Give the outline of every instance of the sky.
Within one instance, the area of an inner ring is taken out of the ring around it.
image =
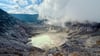
[[[18,14],[39,14],[39,19],[45,19],[49,20],[45,23],[49,24],[53,24],[62,25],[67,21],[83,21],[87,20],[92,21],[96,21],[100,22],[100,0],[0,0],[0,8],[1,8],[9,13]]]
[[[41,0],[0,0],[0,8],[8,12],[8,13],[17,14],[33,14],[37,13],[37,11],[35,7],[36,7],[43,1]]]

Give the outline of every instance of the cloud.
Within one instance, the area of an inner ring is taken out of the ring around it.
[[[29,5],[31,6],[27,6],[23,8],[22,8],[18,6],[12,6],[15,8],[12,10],[7,11],[12,14],[36,14],[37,12],[35,10],[33,5]]]
[[[20,14],[18,13],[23,14],[36,14],[37,12],[36,8],[38,4],[34,3],[38,0],[4,0],[0,1],[0,8],[1,8],[8,12],[9,13],[16,14]]]
[[[10,10],[19,8],[19,6],[17,5],[12,5],[14,6],[3,3],[0,3],[0,7],[2,7],[4,9]]]
[[[13,5],[15,3],[11,0],[0,0],[0,3],[5,3],[6,4]]]
[[[37,0],[32,0],[30,1],[34,4]]]
[[[14,2],[21,6],[25,6],[28,5],[28,1],[26,0],[13,0],[13,2]]]
[[[12,14],[36,14],[36,12],[28,10],[13,10],[11,11],[7,11]],[[16,13],[14,13],[14,12],[15,12]],[[27,13],[27,12],[28,12],[29,13]]]

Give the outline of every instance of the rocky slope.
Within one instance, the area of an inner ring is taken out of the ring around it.
[[[11,16],[7,13],[0,9],[0,56],[48,56],[46,55],[55,56],[100,56],[100,23],[94,22],[93,23],[89,22],[82,23],[78,22],[68,22],[66,23],[66,27],[64,28],[56,26],[52,26],[46,25],[43,26],[31,24],[27,24],[24,22],[22,22],[22,21]],[[65,33],[66,35],[66,40],[69,40],[67,41],[62,45],[58,47],[51,48],[50,50],[46,51],[43,50],[33,46],[32,48],[32,46],[27,44],[29,41],[30,43],[29,38],[37,34],[40,34],[46,32],[44,33],[48,32],[53,33],[53,32],[58,33],[63,33],[61,34]]]
[[[51,49],[47,52],[48,54],[46,55],[56,56],[60,56],[58,55],[63,56],[100,56],[100,23],[94,22],[83,22],[85,23],[79,22],[67,22],[66,24],[66,28],[62,30],[66,32],[66,35],[68,35],[66,38],[66,40],[69,40],[67,41],[62,45],[60,47],[56,47]]]
[[[100,23],[95,22],[89,23],[91,22],[83,22],[85,23],[77,22],[67,22],[66,24],[67,32],[66,30],[68,37],[66,38],[70,41],[67,41],[62,45],[58,48],[57,47],[55,51],[54,49],[56,48],[50,50],[51,51],[52,50],[52,52],[48,52],[51,53],[54,55],[56,54],[54,53],[59,54],[59,53],[65,56],[100,56]]]
[[[16,55],[23,56],[28,56],[29,54],[29,52],[31,48],[28,44],[27,46],[27,42],[30,41],[28,39],[32,34],[31,35],[32,28],[25,23],[13,17],[4,11],[0,9],[0,56],[5,56],[9,55],[10,56],[15,56],[13,55],[18,56]]]

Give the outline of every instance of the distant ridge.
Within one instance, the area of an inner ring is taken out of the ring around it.
[[[40,15],[36,14],[9,14],[12,15],[14,17],[15,17],[25,22],[30,23],[40,24],[43,23],[43,20],[39,20],[38,17]]]

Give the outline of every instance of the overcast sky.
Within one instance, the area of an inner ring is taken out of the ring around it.
[[[14,13],[21,14],[34,14],[38,13],[40,16],[40,18],[46,18],[50,21],[48,22],[46,23],[53,24],[59,24],[57,23],[62,24],[66,21],[72,20],[85,21],[83,20],[95,21],[99,21],[100,23],[100,0],[0,0],[0,8],[1,8],[9,13],[11,13],[16,14]]]

